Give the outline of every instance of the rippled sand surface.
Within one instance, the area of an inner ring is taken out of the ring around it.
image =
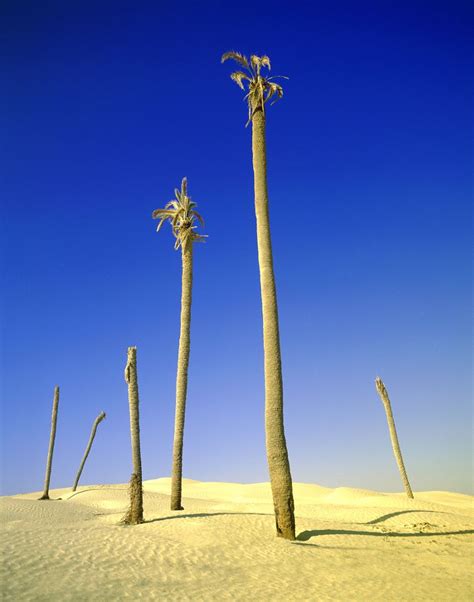
[[[127,485],[83,486],[73,495],[69,489],[51,490],[52,501],[37,501],[38,493],[0,498],[1,522],[1,590],[4,601],[52,601],[181,600],[322,601],[326,600],[467,601],[474,600],[473,567],[473,497],[449,492],[417,492],[413,501],[402,495],[348,488],[331,489],[309,484],[294,484],[298,539],[293,543],[276,538],[269,484],[207,483],[183,480],[184,512],[169,511],[169,478],[144,482],[145,524],[128,528],[118,524],[128,505]]]

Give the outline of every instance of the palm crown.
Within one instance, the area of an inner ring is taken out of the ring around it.
[[[289,79],[288,77],[280,76],[264,77],[261,73],[261,68],[266,67],[270,70],[271,66],[269,57],[265,55],[260,57],[252,54],[249,61],[246,56],[234,51],[223,53],[221,60],[221,64],[230,58],[246,69],[247,73],[240,71],[236,71],[231,74],[231,79],[236,82],[242,90],[245,90],[244,82],[248,82],[248,92],[243,99],[248,101],[249,109],[249,118],[247,124],[251,121],[254,113],[260,107],[264,113],[265,103],[276,94],[274,102],[283,96],[283,90],[282,86],[272,81],[277,78]]]
[[[185,248],[188,242],[200,241],[204,241],[207,235],[202,235],[195,232],[196,227],[195,222],[196,218],[204,227],[204,221],[201,215],[194,208],[198,205],[190,199],[187,193],[187,179],[184,177],[181,184],[181,190],[175,189],[175,198],[167,203],[163,209],[157,209],[153,211],[152,218],[160,220],[157,229],[158,232],[165,221],[169,221],[171,225],[173,234],[176,238],[175,249],[181,247]]]

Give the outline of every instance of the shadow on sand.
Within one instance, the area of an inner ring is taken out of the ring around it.
[[[149,523],[158,522],[177,519],[188,518],[200,518],[218,516],[274,516],[271,514],[266,513],[236,512],[215,512],[213,513],[204,513],[182,514],[174,514],[170,516],[166,516],[147,520],[144,521],[144,523]]]
[[[61,499],[69,500],[78,495],[91,492],[98,491],[104,492],[105,491],[123,491],[128,492],[128,487],[116,488],[105,486],[101,487],[91,488],[80,490],[81,491],[72,492],[69,494],[64,494],[69,496],[64,498],[58,498]]]
[[[313,537],[325,535],[358,535],[380,537],[430,537],[452,535],[458,535],[473,534],[474,530],[447,531],[443,532],[418,532],[410,533],[388,532],[380,532],[336,529],[334,530],[328,529],[322,530],[303,531],[295,538],[299,541],[307,541]]]
[[[387,514],[362,524],[372,525],[373,524],[377,524],[384,521],[396,516],[409,513],[431,513],[446,514],[447,512],[440,511],[426,510],[418,510],[414,509],[412,510],[406,510],[394,512]]]

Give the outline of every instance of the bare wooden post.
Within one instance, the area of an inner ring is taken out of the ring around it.
[[[56,432],[57,419],[59,400],[59,386],[55,386],[54,393],[52,413],[50,437],[47,461],[43,494],[40,500],[49,500],[49,489],[51,473],[52,463]]]
[[[94,422],[92,428],[89,440],[83,457],[79,468],[77,474],[72,490],[73,492],[76,491],[83,469],[91,448],[94,440],[98,425],[106,416],[105,412],[102,411],[97,417]]]
[[[142,472],[140,442],[139,415],[139,402],[137,372],[137,362],[136,347],[128,347],[127,363],[125,370],[125,380],[128,385],[128,390],[130,417],[131,445],[132,449],[133,472],[131,476],[130,485],[130,506],[128,511],[123,520],[124,524],[134,525],[143,523],[143,505]]]
[[[377,391],[383,403],[387,418],[393,450],[407,496],[411,499],[414,498],[407,475],[402,456],[399,444],[389,397],[383,381],[378,376],[375,381]]]

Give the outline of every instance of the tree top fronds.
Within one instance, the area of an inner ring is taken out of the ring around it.
[[[196,220],[204,227],[204,221],[201,215],[194,208],[198,205],[190,199],[187,192],[187,178],[183,177],[181,185],[181,189],[175,188],[175,198],[168,202],[164,208],[153,211],[152,218],[160,220],[157,227],[158,232],[165,222],[169,221],[172,228],[172,232],[176,239],[175,246],[176,251],[181,247],[186,248],[186,244],[191,244],[196,241],[203,242],[207,236],[199,234],[195,231],[197,227]]]
[[[271,105],[277,100],[283,97],[283,87],[271,80],[278,78],[289,79],[285,76],[280,76],[264,77],[261,73],[262,68],[267,68],[270,72],[271,68],[270,58],[266,55],[261,56],[251,55],[250,60],[244,55],[235,51],[230,51],[223,54],[221,58],[221,64],[230,59],[238,63],[245,71],[240,70],[234,72],[229,76],[244,92],[246,84],[248,87],[248,92],[244,98],[248,102],[249,110],[249,117],[246,126],[250,123],[256,111],[260,109],[265,113],[265,104],[273,97],[275,97]]]

